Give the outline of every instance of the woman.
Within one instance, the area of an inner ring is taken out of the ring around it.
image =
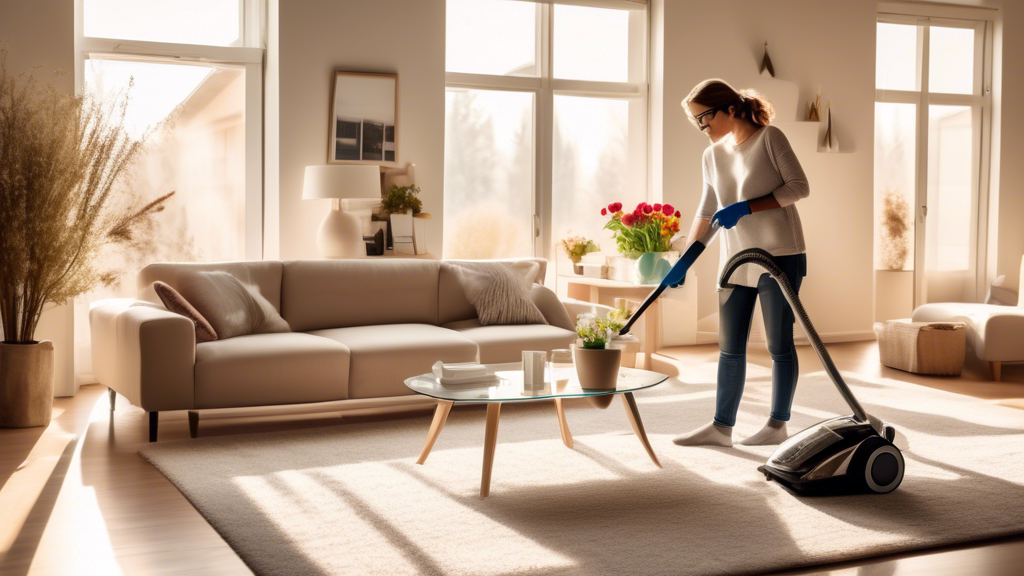
[[[760,248],[772,254],[797,292],[806,273],[806,255],[801,223],[794,203],[810,194],[806,177],[783,132],[770,124],[774,116],[774,106],[755,90],[737,91],[720,79],[712,79],[699,83],[681,103],[692,123],[713,141],[703,154],[704,195],[689,232],[689,239],[701,238],[713,220],[723,227],[720,272],[730,257],[745,249]],[[779,444],[788,437],[786,429],[798,376],[798,361],[793,340],[794,315],[777,282],[759,266],[746,263],[732,274],[730,282],[738,287],[719,291],[720,312],[719,355],[716,414],[712,422],[674,440],[677,445],[732,445],[732,432],[745,382],[745,354],[755,302],[760,297],[768,348],[773,360],[773,391],[770,417],[764,428],[740,443],[747,445]]]

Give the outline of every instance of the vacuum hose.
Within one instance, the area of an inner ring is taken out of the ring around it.
[[[799,321],[809,341],[832,380],[851,409],[856,419],[861,422],[869,422],[868,416],[854,396],[837,369],[811,322],[788,278],[769,253],[761,249],[754,248],[741,251],[732,257],[726,264],[720,279],[720,285],[724,288],[732,288],[736,287],[727,281],[740,265],[749,263],[758,265],[766,270],[781,287],[783,294]]]

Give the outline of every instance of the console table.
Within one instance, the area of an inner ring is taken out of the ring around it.
[[[641,368],[651,370],[651,356],[662,347],[666,330],[662,323],[663,311],[670,313],[672,320],[670,345],[696,345],[697,321],[697,284],[695,275],[689,274],[686,282],[681,288],[668,290],[647,309],[633,332],[641,339],[643,360]],[[604,305],[613,306],[615,298],[626,298],[641,303],[657,286],[638,285],[631,282],[573,275],[558,275],[556,289],[560,296]]]

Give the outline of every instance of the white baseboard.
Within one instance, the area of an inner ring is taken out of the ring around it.
[[[838,332],[818,334],[822,341],[826,343],[836,343],[862,341],[872,341],[876,340],[876,336],[873,330],[859,331]],[[803,333],[794,336],[795,345],[809,345],[809,341]]]
[[[856,331],[823,333],[819,333],[819,337],[826,343],[836,343],[860,341],[871,341],[877,339],[873,330],[867,331]],[[718,336],[717,332],[697,332],[697,345],[718,343]],[[809,341],[803,333],[794,334],[794,341],[796,345],[809,345]],[[759,331],[752,331],[750,337],[750,342],[764,343],[765,339]]]

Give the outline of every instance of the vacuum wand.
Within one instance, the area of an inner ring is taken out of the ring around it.
[[[650,293],[633,314],[625,325],[619,332],[619,336],[626,335],[634,323],[653,302],[669,287],[675,287],[683,282],[689,269],[713,240],[720,228],[716,221],[713,222],[703,236],[691,244],[681,258],[676,263],[657,287]]]

